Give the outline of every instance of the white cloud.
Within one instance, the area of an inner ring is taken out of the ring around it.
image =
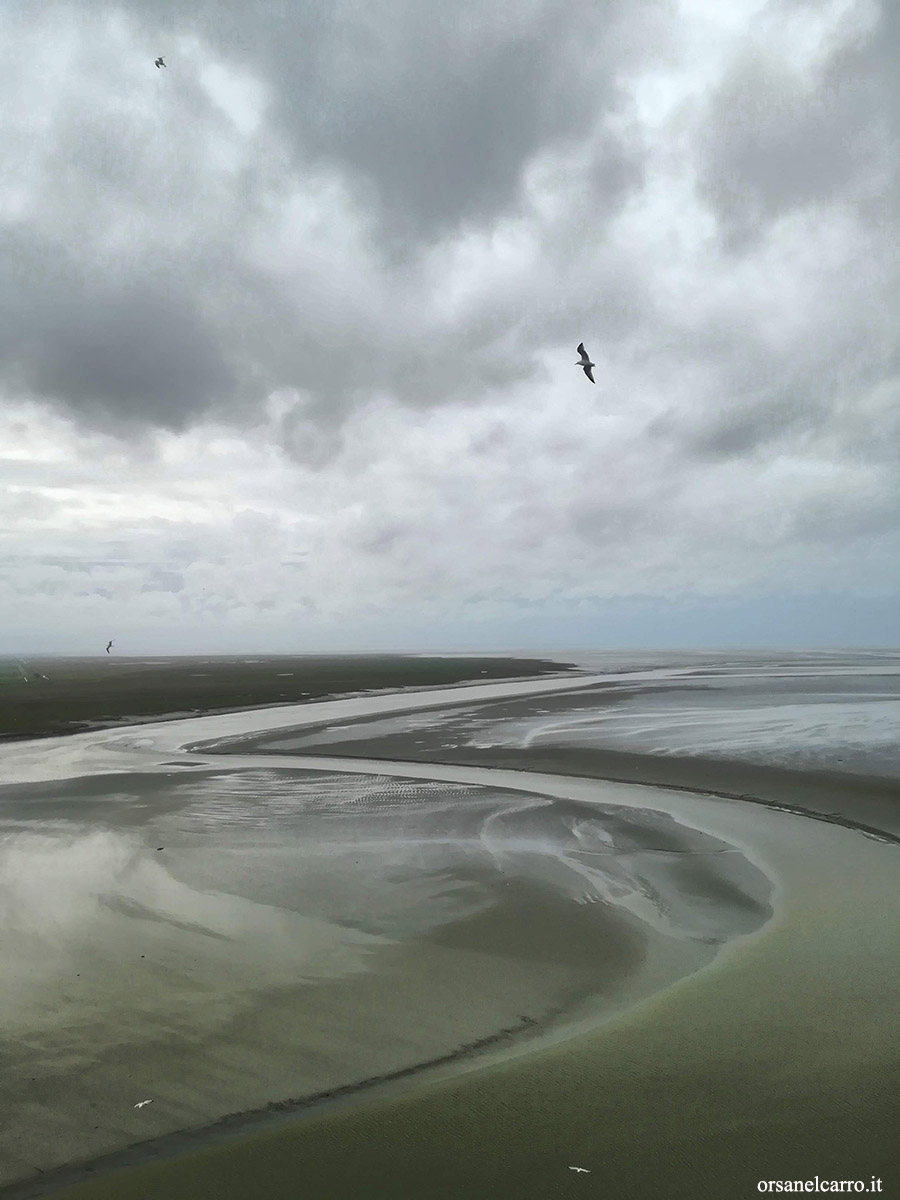
[[[485,133],[462,95],[439,103],[391,22],[379,25],[400,91],[383,94],[362,28],[341,8],[345,42],[309,44],[323,112],[286,118],[285,105],[311,99],[281,56],[285,31],[262,20],[245,50],[194,24],[169,31],[168,72],[154,70],[140,14],[111,16],[70,3],[57,18],[0,26],[21,42],[1,85],[8,115],[0,206],[14,270],[0,291],[7,332],[0,337],[0,618],[7,642],[82,646],[113,625],[149,648],[193,644],[312,647],[376,625],[385,637],[531,613],[541,628],[567,604],[602,605],[622,597],[727,597],[818,588],[845,595],[899,588],[896,133],[877,121],[852,153],[829,165],[825,118],[854,131],[894,85],[874,48],[887,14],[867,3],[697,5],[684,1],[673,19],[610,4],[596,29],[609,35],[594,64],[571,60],[573,104],[618,46],[620,69],[570,127],[526,106],[517,74],[483,100],[522,117],[515,158],[492,166],[459,149]],[[522,11],[514,28],[472,0],[462,42],[479,41],[485,63],[563,18],[546,3]],[[415,129],[398,125],[390,155],[407,154],[394,192],[354,139],[365,120],[396,120],[397,104],[413,105],[423,98]],[[434,194],[431,158],[414,159],[428,131],[459,158],[450,197]],[[596,388],[574,366],[574,345],[583,338],[598,365]],[[550,78],[571,51],[561,38],[554,61],[534,59]],[[433,36],[461,55],[454,32],[438,23]],[[487,88],[479,61],[460,86]],[[416,220],[399,234],[404,195]],[[320,141],[327,122],[336,140],[332,153]],[[353,103],[339,89],[353,76]]]

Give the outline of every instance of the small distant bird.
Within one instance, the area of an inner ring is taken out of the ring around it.
[[[139,1109],[153,1102],[152,1099],[146,1099],[134,1105],[134,1109]]]
[[[155,61],[155,66],[158,68],[165,68],[166,65],[162,56],[159,56]]]
[[[114,641],[110,640],[107,645],[106,650],[107,654],[109,654],[112,646],[113,646],[113,642]]]
[[[580,1173],[591,1173],[589,1169],[584,1168],[577,1166],[570,1166],[569,1169],[575,1172]]]
[[[580,356],[580,360],[575,365],[583,368],[585,374],[592,383],[596,383],[592,374],[592,369],[596,364],[590,361],[583,342],[578,345],[577,350]]]

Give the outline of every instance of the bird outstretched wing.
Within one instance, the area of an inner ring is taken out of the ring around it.
[[[580,357],[587,362],[588,356],[585,350],[584,344],[583,342],[578,345],[577,350]]]
[[[592,368],[593,364],[583,366],[584,372],[591,382],[595,384],[595,381],[592,372]]]

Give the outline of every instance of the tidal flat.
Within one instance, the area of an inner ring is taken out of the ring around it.
[[[584,760],[554,745],[551,770],[506,744],[502,766],[446,760],[449,725],[462,721],[468,741],[516,742],[522,730],[573,704],[602,720],[617,681],[589,676],[354,700],[184,721],[7,746],[1,846],[14,888],[5,984],[20,1000],[7,1011],[4,1110],[15,1114],[1,1144],[10,1197],[254,1196],[464,1196],[517,1195],[716,1196],[755,1188],[759,1178],[891,1175],[898,1115],[897,982],[900,941],[896,837],[835,810],[808,813],[785,796],[739,798],[726,776],[743,765],[716,757],[714,774],[673,788],[584,778]]]

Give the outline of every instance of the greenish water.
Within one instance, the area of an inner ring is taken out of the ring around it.
[[[18,659],[0,658],[0,690],[12,689],[19,690],[31,680],[29,674],[22,663]]]
[[[778,917],[761,933],[731,947],[713,965],[611,1022],[527,1055],[353,1107],[336,1109],[219,1146],[119,1173],[57,1193],[68,1200],[120,1200],[159,1195],[179,1200],[320,1197],[426,1198],[596,1196],[631,1198],[750,1196],[760,1180],[882,1177],[885,1196],[897,1192],[900,1079],[898,848],[850,831],[786,813],[763,815],[751,805],[722,802],[718,833],[749,845],[758,862],[781,882]],[[584,1166],[591,1174],[572,1173],[570,1165]]]

